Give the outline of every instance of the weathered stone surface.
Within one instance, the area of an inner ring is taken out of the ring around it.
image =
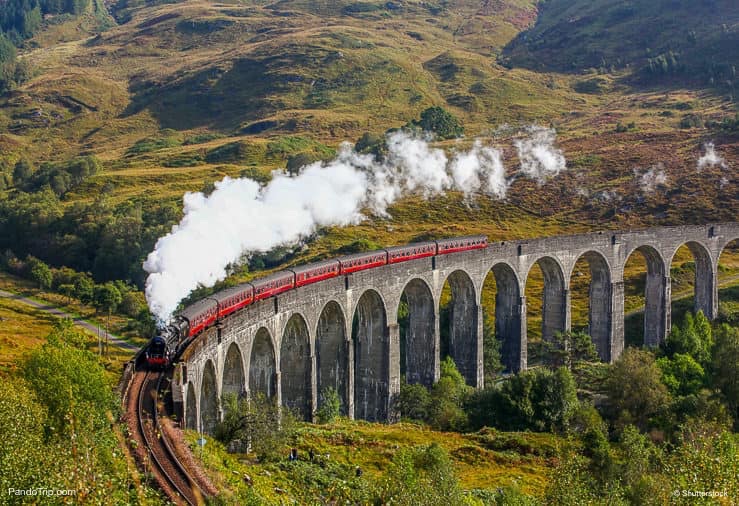
[[[535,263],[545,272],[543,334],[548,337],[570,327],[570,280],[576,261],[583,256],[588,261],[592,277],[590,289],[590,331],[602,360],[616,360],[624,348],[624,264],[637,249],[647,260],[645,344],[657,345],[670,330],[670,263],[679,246],[688,245],[696,260],[696,307],[713,319],[718,309],[716,278],[719,254],[728,243],[739,237],[739,222],[699,226],[667,227],[625,232],[608,232],[491,243],[488,248],[389,265],[308,285],[247,307],[201,334],[182,357],[179,389],[187,425],[209,432],[220,413],[220,397],[224,391],[248,394],[260,392],[312,419],[320,401],[319,394],[324,387],[336,388],[343,402],[342,411],[349,416],[374,420],[392,420],[396,416],[393,407],[400,385],[400,360],[403,353],[408,381],[429,384],[438,379],[440,358],[439,311],[441,292],[447,280],[452,288],[450,335],[450,353],[468,383],[481,388],[483,379],[481,291],[486,277],[492,270],[497,285],[495,329],[502,339],[503,363],[511,371],[523,370],[527,365],[526,278]],[[409,305],[409,327],[404,349],[400,347],[397,312],[404,291]]]

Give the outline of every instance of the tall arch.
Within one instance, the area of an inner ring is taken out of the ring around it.
[[[303,317],[295,313],[288,321],[282,336],[280,347],[280,374],[282,405],[298,414],[305,420],[309,420],[311,416],[311,390],[310,363],[311,359],[308,327]]]
[[[466,272],[459,270],[451,273],[447,279],[451,292],[451,299],[449,307],[449,317],[448,352],[454,361],[458,369],[469,385],[480,386],[482,379],[482,344],[479,329],[479,309],[476,298],[475,288],[471,278]]]
[[[501,345],[501,361],[507,372],[517,372],[526,368],[527,358],[526,336],[522,333],[522,311],[519,280],[512,267],[504,263],[498,263],[490,270],[493,274],[496,286],[495,305],[495,334]]]
[[[193,430],[198,430],[197,419],[197,403],[196,398],[195,389],[192,382],[188,382],[187,391],[187,401],[185,419],[186,428]]]
[[[739,268],[739,236],[726,243],[719,253],[717,260],[717,277],[716,281],[717,289],[717,304],[721,308],[722,299],[724,304],[732,300],[736,300],[736,295],[732,299],[731,294],[737,293],[736,288],[728,287],[725,289],[718,290],[718,275],[731,275],[736,273]]]
[[[665,337],[670,325],[670,307],[669,303],[670,295],[670,288],[669,279],[666,274],[666,265],[662,256],[653,246],[643,245],[633,250],[627,258],[625,265],[636,252],[642,255],[646,263],[646,276],[644,290],[643,342],[647,346],[658,346]]]
[[[229,394],[234,394],[239,397],[244,395],[246,391],[245,377],[244,372],[244,366],[241,351],[236,343],[232,343],[229,347],[225,358],[221,391],[222,395]]]
[[[694,312],[702,311],[709,319],[714,319],[718,313],[718,307],[716,279],[717,271],[714,267],[709,251],[701,243],[690,241],[685,244],[692,255],[695,267],[693,283],[694,289]]]
[[[437,378],[438,360],[439,353],[436,332],[436,311],[432,293],[426,282],[420,279],[412,279],[404,289],[402,298],[407,306],[407,314],[406,323],[401,330],[401,374],[405,374],[406,382],[410,384],[418,383],[431,387]]]
[[[323,309],[320,315],[317,328],[316,339],[318,402],[320,407],[323,403],[322,394],[326,388],[333,388],[338,394],[341,400],[341,411],[343,415],[348,415],[348,353],[346,339],[346,324],[344,314],[340,305],[334,301],[330,301]]]
[[[208,434],[213,434],[216,426],[219,420],[219,401],[217,389],[215,366],[212,361],[208,360],[204,367],[200,392],[200,406],[201,428],[202,432]]]
[[[266,328],[260,328],[254,339],[251,350],[249,368],[249,391],[250,395],[263,395],[268,398],[274,397],[277,393],[276,382],[276,367],[275,354],[271,338],[269,332]]]
[[[389,381],[390,359],[389,355],[390,339],[385,306],[383,300],[375,290],[367,290],[359,299],[354,316],[353,322],[354,364],[354,400],[355,418],[373,421],[384,421],[388,419],[388,411],[390,387]]]
[[[603,255],[594,251],[589,251],[580,256],[576,265],[583,259],[587,263],[589,271],[588,300],[588,324],[585,330],[591,337],[599,356],[604,362],[608,362],[612,359],[611,354],[612,328],[612,287],[610,266]],[[573,269],[572,277],[576,268]],[[573,283],[571,279],[571,287]]]

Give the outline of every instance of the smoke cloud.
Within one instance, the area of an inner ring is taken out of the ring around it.
[[[661,163],[656,166],[652,167],[644,173],[640,174],[638,169],[634,169],[635,176],[638,177],[638,182],[642,192],[646,194],[653,193],[658,186],[666,184],[668,179]]]
[[[443,150],[431,147],[425,140],[400,131],[387,135],[388,154],[383,162],[377,162],[373,156],[355,153],[349,143],[342,144],[335,159],[327,163],[317,162],[305,167],[299,175],[292,177],[281,171],[274,171],[272,181],[263,186],[252,180],[226,178],[215,184],[215,189],[208,197],[201,193],[187,193],[184,197],[184,217],[167,235],[159,239],[144,263],[144,268],[149,274],[146,284],[146,295],[151,311],[162,320],[169,319],[181,300],[199,285],[210,286],[227,276],[226,268],[252,252],[265,252],[282,245],[294,244],[322,227],[356,224],[365,218],[363,211],[368,210],[379,216],[387,216],[387,208],[403,196],[413,194],[429,197],[442,194],[447,190],[460,190],[468,197],[479,192],[502,200],[515,175],[507,179],[501,151],[476,141],[469,151],[455,153],[450,161]],[[564,155],[552,146],[555,139],[554,131],[534,128],[529,139],[515,141],[521,157],[521,174],[541,182],[565,169]]]
[[[529,128],[529,137],[515,141],[515,146],[517,150],[522,173],[528,177],[537,181],[542,184],[548,179],[557,175],[566,169],[566,160],[561,150],[554,147],[556,132],[552,129],[534,126]]]
[[[697,170],[700,171],[707,167],[712,167],[717,165],[723,168],[727,168],[726,160],[717,153],[713,142],[709,142],[704,145],[705,153],[698,159],[697,166]]]

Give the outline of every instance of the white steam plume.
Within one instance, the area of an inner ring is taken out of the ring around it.
[[[450,162],[443,150],[431,147],[428,142],[403,132],[396,132],[387,136],[388,153],[384,162],[377,162],[372,156],[355,153],[347,142],[342,145],[336,158],[328,163],[317,162],[306,167],[294,178],[275,170],[272,180],[264,186],[248,179],[223,178],[209,197],[199,192],[184,195],[184,218],[165,236],[159,239],[144,263],[144,268],[149,274],[146,284],[146,295],[151,311],[163,321],[169,318],[181,300],[199,285],[210,286],[227,276],[226,268],[251,252],[264,252],[281,245],[293,244],[323,226],[344,226],[364,220],[363,208],[382,216],[387,215],[387,207],[403,196],[412,193],[430,197],[451,189],[463,191],[468,196],[477,192],[504,199],[511,179],[506,179],[501,152],[476,141],[470,151],[457,153]],[[554,156],[540,154],[532,155],[543,167],[523,172],[540,180],[542,174],[553,175],[564,169],[564,158],[558,150]],[[537,153],[542,132],[534,131],[537,140],[523,149]],[[553,132],[546,134],[542,153],[549,152],[554,139]]]
[[[535,126],[529,128],[529,137],[515,141],[522,173],[542,184],[548,179],[557,175],[566,169],[566,160],[561,150],[554,147],[556,132],[552,129]]]
[[[715,147],[713,142],[709,142],[704,145],[705,153],[698,159],[697,166],[697,170],[700,171],[707,167],[719,165],[722,168],[727,168],[726,160],[716,152]]]
[[[640,174],[638,169],[634,169],[634,173],[635,177],[638,177],[639,185],[643,193],[647,194],[649,193],[653,193],[658,186],[666,184],[668,179],[661,163],[652,167],[644,173]]]

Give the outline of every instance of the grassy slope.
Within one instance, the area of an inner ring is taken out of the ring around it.
[[[494,490],[499,487],[518,486],[526,493],[540,495],[546,484],[546,478],[554,462],[551,457],[561,443],[559,437],[549,434],[522,433],[515,435],[531,454],[510,450],[497,451],[485,446],[486,436],[466,435],[438,432],[407,423],[387,425],[345,420],[328,425],[301,424],[296,443],[300,458],[306,460],[310,449],[315,452],[315,474],[323,473],[319,464],[328,460],[344,469],[345,475],[336,477],[346,486],[355,480],[353,471],[358,465],[367,476],[378,477],[386,470],[394,454],[401,449],[436,443],[446,449],[452,460],[454,470],[463,490],[480,489]],[[237,504],[243,501],[248,488],[243,479],[245,474],[252,478],[255,490],[262,496],[274,501],[303,502],[310,496],[316,502],[321,495],[326,499],[332,492],[319,486],[320,478],[303,481],[297,481],[287,461],[290,447],[284,448],[285,460],[281,462],[257,463],[247,456],[227,454],[217,441],[210,439],[203,449],[202,460],[211,479],[222,492],[223,498],[228,504]],[[188,432],[187,437],[195,455],[200,457],[200,449],[196,445],[198,433]],[[495,433],[486,440],[496,441]],[[276,488],[284,490],[278,495]]]
[[[521,34],[504,51],[512,63],[528,68],[576,71],[590,68],[631,67],[640,68],[648,58],[671,51],[680,55],[681,62],[691,67],[704,68],[707,64],[722,65],[736,65],[739,61],[739,17],[734,2],[727,0],[699,2],[684,2],[669,0],[636,0],[625,2],[610,0],[551,0],[542,4],[536,26]]]

